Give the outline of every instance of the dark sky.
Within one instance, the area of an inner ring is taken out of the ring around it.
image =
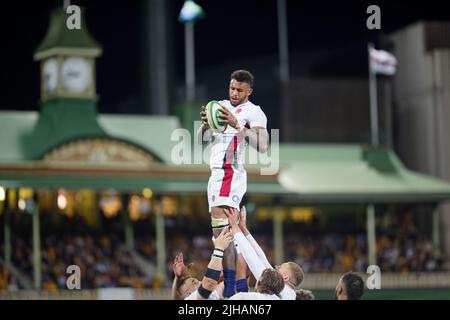
[[[364,76],[364,57],[359,54],[367,40],[374,39],[379,32],[369,31],[366,27],[366,7],[371,4],[379,4],[382,11],[382,32],[388,33],[418,20],[450,20],[450,14],[442,1],[312,1],[287,0],[290,57],[317,50],[334,51],[345,48],[361,56],[360,64],[356,63],[353,75]],[[94,37],[103,46],[104,52],[97,62],[97,90],[100,95],[99,108],[101,112],[143,112],[140,108],[140,86],[142,67],[143,1],[134,0],[121,2],[88,0],[71,2],[86,7],[87,25]],[[197,23],[195,28],[196,44],[196,65],[200,83],[209,81],[209,71],[226,64],[237,65],[241,61],[250,61],[266,58],[276,62],[278,50],[276,0],[196,0],[204,9],[207,17]],[[49,10],[62,5],[63,1],[12,1],[2,4],[0,27],[2,37],[0,85],[2,94],[0,110],[38,110],[39,92],[39,65],[32,60],[33,52],[46,34]],[[183,0],[173,0],[170,6],[169,19],[175,86],[183,85],[184,75],[184,39],[183,26],[176,20]],[[291,74],[296,75],[295,65],[298,61],[293,60]]]

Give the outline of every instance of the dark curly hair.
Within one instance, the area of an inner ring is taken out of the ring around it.
[[[254,78],[254,77],[249,71],[240,69],[235,71],[231,74],[231,79],[229,80],[233,80],[233,79],[239,82],[243,82],[249,84],[251,88],[252,86],[253,88]]]

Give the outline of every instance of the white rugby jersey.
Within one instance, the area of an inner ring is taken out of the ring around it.
[[[265,294],[257,292],[240,292],[230,297],[228,300],[280,300],[280,299],[277,295],[273,294]]]
[[[281,293],[280,293],[282,301],[283,300],[296,300],[296,295],[295,290],[290,287],[286,285],[285,286]]]
[[[213,134],[214,138],[212,143],[210,161],[210,169],[224,169],[227,162],[229,167],[232,166],[234,170],[244,170],[244,159],[245,141],[237,136],[237,130],[233,128],[229,125],[223,133],[214,132]],[[217,101],[230,111],[236,118],[241,127],[247,126],[247,128],[260,127],[267,128],[267,118],[261,108],[249,101],[246,102],[237,106],[232,105],[229,100]]]
[[[250,270],[254,276],[258,281],[263,271],[268,268],[273,268],[268,261],[263,251],[251,235],[245,237],[241,231],[234,235],[234,239],[239,251],[243,256]],[[296,300],[296,295],[294,290],[285,284],[284,288],[280,294],[282,300]]]

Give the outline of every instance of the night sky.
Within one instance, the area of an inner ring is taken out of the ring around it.
[[[332,59],[317,69],[315,75],[354,76],[362,77],[366,75],[364,51],[366,41],[377,39],[381,33],[387,34],[420,19],[429,20],[450,20],[450,12],[446,9],[444,1],[314,1],[287,0],[288,13],[289,45],[291,57],[291,76],[296,77],[301,71],[299,64],[306,62],[295,59],[303,54],[319,51],[328,51],[348,57],[357,56],[351,69],[341,73]],[[198,0],[197,3],[203,7],[207,16],[195,25],[197,81],[200,85],[218,77],[224,77],[224,85],[228,80],[228,74],[212,74],[211,70],[222,70],[221,66],[240,66],[241,62],[267,59],[276,65],[278,49],[276,0]],[[141,106],[141,84],[143,24],[142,1],[71,1],[86,8],[87,25],[93,36],[103,47],[103,55],[97,60],[97,90],[100,96],[99,111],[109,113],[143,113]],[[0,85],[1,91],[0,110],[38,110],[39,96],[39,65],[32,60],[33,52],[42,40],[47,30],[49,10],[62,5],[63,1],[13,1],[2,4],[0,27],[2,37]],[[177,19],[183,0],[171,1],[169,13],[169,26],[174,85],[182,87],[184,79],[184,29]],[[366,7],[371,4],[379,4],[382,12],[382,31],[369,31],[366,27]],[[261,73],[261,77],[273,77],[273,73]],[[223,93],[227,93],[225,85]]]

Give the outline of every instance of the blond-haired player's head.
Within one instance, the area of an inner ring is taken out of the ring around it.
[[[294,288],[301,284],[304,278],[304,272],[303,270],[297,263],[293,262],[286,262],[279,265],[274,266],[279,272],[282,276],[285,284],[290,287]]]
[[[177,280],[176,285],[175,297],[173,297],[177,300],[183,300],[190,295],[200,287],[201,283],[199,280],[193,277],[189,276],[185,276]]]

